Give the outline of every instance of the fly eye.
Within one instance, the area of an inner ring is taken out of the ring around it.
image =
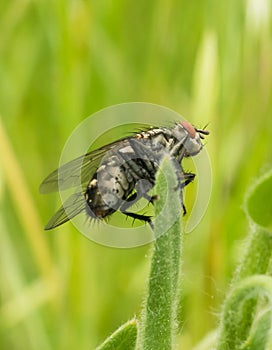
[[[192,126],[193,125],[187,122],[183,121],[179,123],[182,125],[182,126],[188,133],[191,138],[195,138],[196,134],[196,132],[197,130]]]

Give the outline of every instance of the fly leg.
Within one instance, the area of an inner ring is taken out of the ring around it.
[[[152,228],[152,219],[151,219],[152,217],[147,215],[143,215],[139,214],[126,211],[121,210],[122,213],[126,215],[135,219],[142,220],[140,221],[148,222],[151,226]]]
[[[186,141],[189,136],[190,135],[186,135],[173,147],[170,153],[170,155],[174,157],[178,156],[177,159],[178,163],[182,163],[181,162],[183,158],[186,153],[186,149],[185,149],[184,145]]]
[[[120,211],[124,214],[135,219],[142,220],[140,221],[148,222],[152,228],[151,216],[134,213],[127,211],[127,209],[140,199],[142,197],[146,198],[146,196],[153,198],[145,194],[140,191],[136,191],[138,192],[135,192],[129,197],[127,199],[122,205],[120,208]]]
[[[193,181],[195,177],[195,174],[191,173],[187,172],[189,173],[183,173],[182,176],[182,180],[184,180],[184,181],[180,183],[180,188],[182,189]]]
[[[157,195],[153,195],[151,196],[147,193],[153,188],[154,184],[153,181],[144,179],[142,179],[138,181],[135,187],[136,187],[137,193],[139,194],[140,198],[142,197],[146,199],[149,203],[154,204],[154,201],[158,198]]]
[[[151,196],[147,194],[143,194],[143,196],[147,201],[153,205],[154,205],[155,200],[159,199],[158,198],[158,197],[157,195],[153,195]]]
[[[180,196],[183,209],[183,216],[185,216],[187,212],[186,208],[183,201],[183,189],[194,180],[195,176],[195,174],[188,172],[189,173],[184,172],[182,168],[181,167],[179,173],[178,171],[178,176],[180,180],[177,188],[180,192]]]
[[[133,204],[132,202],[137,198],[137,194],[136,192],[132,194],[127,200],[120,208],[120,211],[124,214],[128,216],[134,218],[132,219],[136,219],[147,222],[151,225],[151,216],[138,214],[136,213],[128,212],[127,209]]]
[[[180,163],[176,162],[172,163],[174,164],[176,170],[176,174],[178,178],[178,184],[175,189],[176,190],[178,190],[180,194],[180,198],[182,205],[183,212],[183,216],[186,215],[187,211],[183,201],[183,189],[193,181],[195,177],[195,174],[189,172],[187,173],[184,171]],[[183,148],[181,151],[182,151],[185,149]]]
[[[123,213],[125,211],[135,203],[138,196],[137,192],[135,192],[129,196],[123,203],[120,208],[120,211]]]

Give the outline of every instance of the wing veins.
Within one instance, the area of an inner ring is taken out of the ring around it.
[[[71,195],[51,218],[45,227],[45,230],[49,230],[56,227],[61,225],[80,213],[86,208],[86,202],[82,193],[78,192]]]

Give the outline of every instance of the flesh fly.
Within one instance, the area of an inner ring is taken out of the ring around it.
[[[181,121],[170,127],[151,128],[116,141],[90,152],[63,165],[46,177],[40,186],[40,193],[46,193],[75,187],[78,182],[78,176],[80,175],[81,189],[70,196],[48,222],[44,229],[48,230],[63,224],[85,210],[88,217],[98,220],[105,219],[118,210],[128,216],[152,224],[152,217],[128,211],[130,207],[143,197],[152,203],[156,200],[156,195],[149,195],[150,190],[154,187],[156,174],[159,168],[162,159],[167,153],[175,162],[176,172],[179,179],[179,189],[182,196],[182,189],[195,179],[195,174],[183,170],[182,159],[193,156],[199,153],[203,147],[201,140],[210,133],[206,130],[194,128],[189,122]],[[183,205],[184,214],[187,212]]]

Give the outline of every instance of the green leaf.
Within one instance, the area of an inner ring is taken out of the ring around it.
[[[266,310],[258,319],[255,323],[253,327],[252,332],[249,338],[246,343],[242,346],[240,350],[265,350],[267,346],[268,342],[270,338],[271,329],[272,311],[272,310]]]
[[[264,295],[268,301],[270,309],[272,305],[272,278],[261,275],[256,275],[244,279],[233,288],[226,299],[221,317],[221,324],[217,350],[236,349],[240,349],[246,340],[240,338],[237,326],[238,324],[239,326],[241,310],[247,301]],[[269,332],[267,331],[267,327],[271,328],[271,318],[269,326],[266,320],[261,320],[257,327],[258,335],[255,330],[252,340],[254,338],[256,342],[263,338],[263,342],[268,340]],[[248,309],[248,315],[251,319],[251,309]]]
[[[260,178],[250,190],[247,196],[245,206],[246,211],[250,218],[257,224],[265,228],[271,232],[272,230],[272,170]]]
[[[97,350],[131,350],[135,349],[137,336],[137,323],[136,319],[132,319],[123,325],[119,328],[96,349]]]
[[[245,203],[245,209],[249,218],[256,224],[248,238],[246,249],[240,265],[237,270],[232,283],[234,284],[249,276],[256,274],[266,274],[272,254],[272,236],[271,232],[272,214],[272,210],[271,201],[266,200],[272,191],[272,172],[269,172],[259,179],[255,184],[248,192]],[[256,297],[249,300],[244,303],[243,307],[240,311],[239,320],[237,320],[236,328],[237,336],[241,341],[245,341],[249,334],[255,315],[258,299],[257,294]]]
[[[260,274],[265,274],[269,266],[272,254],[272,234],[261,227],[255,225],[253,232],[249,235],[246,250],[243,258],[240,265],[237,270],[233,280],[233,284],[239,282],[245,278],[253,275]],[[240,339],[243,340],[247,339],[249,333],[254,319],[258,300],[257,294],[256,297],[246,301],[241,309],[239,322],[237,322],[237,332]]]
[[[149,281],[148,292],[144,304],[144,308],[140,326],[140,339],[137,348],[147,350],[154,349],[159,350],[172,349],[174,337],[176,329],[176,318],[178,290],[181,261],[181,233],[180,226],[181,208],[182,210],[180,195],[178,188],[178,181],[175,169],[170,158],[166,156],[162,162],[160,170],[157,175],[155,192],[158,197],[155,203],[155,218],[154,229],[156,240],[154,244]]]

